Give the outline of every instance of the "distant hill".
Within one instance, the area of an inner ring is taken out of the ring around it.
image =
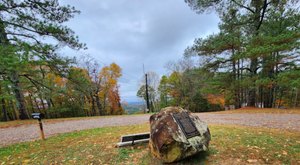
[[[128,102],[129,105],[142,105],[146,104],[142,101],[136,101],[132,102]]]
[[[144,102],[138,101],[136,102],[134,102],[122,103],[122,106],[127,114],[137,114],[144,113],[145,106]]]

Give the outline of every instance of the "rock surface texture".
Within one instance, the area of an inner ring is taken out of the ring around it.
[[[170,163],[178,161],[190,156],[194,155],[202,151],[207,151],[210,139],[210,133],[207,124],[200,120],[198,116],[194,116],[187,110],[183,109],[179,107],[168,107],[163,109],[157,114],[152,115],[150,118],[150,139],[149,144],[151,152],[156,157],[160,159],[165,163]]]

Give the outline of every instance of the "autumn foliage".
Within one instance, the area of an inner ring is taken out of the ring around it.
[[[101,89],[99,93],[98,94],[104,104],[104,107],[103,107],[107,114],[116,114],[120,115],[124,112],[121,106],[120,98],[119,93],[119,87],[117,83],[118,78],[122,76],[121,71],[121,69],[117,64],[113,63],[112,64],[103,68],[99,74],[99,78],[101,83]],[[106,103],[108,103],[108,107],[107,105]]]
[[[113,63],[102,68],[94,68],[90,70],[90,66],[85,68],[84,67],[74,66],[68,67],[63,75],[53,73],[49,67],[45,66],[31,68],[37,72],[35,76],[38,81],[32,86],[28,81],[21,79],[20,85],[22,86],[26,108],[26,112],[28,115],[34,112],[40,112],[45,114],[47,118],[69,117],[82,116],[111,115],[119,115],[124,113],[123,109],[120,102],[118,79],[122,75],[120,67],[117,64]],[[7,119],[12,120],[19,119],[17,108],[14,104],[16,103],[13,97],[10,97],[8,92],[3,104],[7,111]],[[9,91],[9,88],[5,89]]]

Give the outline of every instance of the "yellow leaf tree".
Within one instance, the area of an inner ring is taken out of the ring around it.
[[[120,102],[119,90],[117,89],[119,88],[118,84],[118,80],[122,75],[121,71],[123,70],[115,63],[113,63],[108,66],[102,68],[99,75],[101,89],[99,93],[99,96],[103,102],[103,109],[107,111],[105,112],[108,114],[121,114],[123,113],[123,109]]]

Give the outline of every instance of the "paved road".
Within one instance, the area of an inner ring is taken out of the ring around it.
[[[288,130],[295,131],[300,131],[300,114],[237,114],[226,114],[204,113],[200,113],[202,114],[197,114],[200,118],[210,124],[231,124],[248,126],[272,128]],[[133,116],[122,116],[99,118],[83,119],[73,120],[69,120],[53,123],[44,123],[44,128],[46,136],[47,137],[57,134],[62,133],[93,128],[110,126],[129,125],[140,124],[148,122],[149,118],[149,115],[137,115]],[[0,146],[2,146],[20,142],[33,140],[39,138],[38,126],[35,124],[29,124],[16,127],[0,128]]]

